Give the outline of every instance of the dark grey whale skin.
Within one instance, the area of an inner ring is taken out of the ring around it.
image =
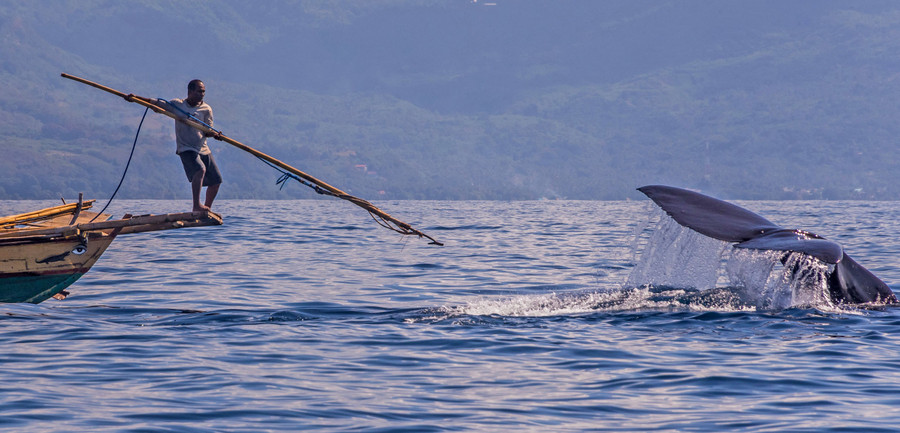
[[[828,279],[829,294],[834,304],[865,304],[874,303],[885,304],[898,302],[894,293],[883,281],[847,255],[839,244],[809,232],[782,228],[761,216],[739,206],[689,190],[665,185],[649,185],[638,188],[679,224],[711,238],[733,243],[736,248],[799,252],[809,255],[836,266]]]

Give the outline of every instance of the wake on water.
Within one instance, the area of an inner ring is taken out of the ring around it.
[[[588,291],[525,295],[494,299],[481,299],[461,306],[443,307],[440,312],[444,317],[473,316],[541,317],[606,312],[649,311],[735,312],[744,311],[775,311],[790,308],[812,308],[822,311],[846,311],[832,303],[828,295],[827,279],[834,266],[802,253],[733,248],[732,244],[707,237],[680,225],[656,206],[651,206],[647,219],[636,227],[633,246],[633,259],[636,263],[626,280],[620,287]]]

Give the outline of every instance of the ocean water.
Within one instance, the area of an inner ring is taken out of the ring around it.
[[[226,432],[309,431],[403,432],[512,431],[559,432],[900,432],[900,309],[841,309],[786,292],[761,274],[758,256],[730,266],[728,246],[678,233],[693,250],[665,253],[666,241],[653,234],[673,230],[646,201],[620,202],[566,201],[502,202],[395,201],[377,205],[445,243],[441,248],[378,227],[364,211],[338,200],[222,201],[215,209],[224,215],[225,226],[120,236],[89,273],[69,288],[70,297],[36,305],[0,304],[0,428],[7,431]],[[896,290],[900,289],[900,206],[891,202],[740,202],[784,227],[800,227],[841,243],[850,254]],[[110,207],[114,215],[184,211],[187,202],[122,200]],[[0,202],[1,214],[30,210],[55,202]],[[739,289],[729,279],[729,271],[756,282]]]

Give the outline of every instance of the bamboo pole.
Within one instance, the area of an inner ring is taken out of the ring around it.
[[[339,198],[346,200],[368,211],[380,225],[403,234],[413,234],[431,241],[430,244],[442,246],[443,244],[433,238],[386,213],[367,201],[353,196],[279,160],[231,138],[226,136],[220,132],[194,120],[165,109],[157,105],[121,92],[86,79],[63,73],[62,77],[76,81],[116,95],[126,100],[146,107],[156,112],[186,123],[190,126],[255,156],[320,187]]]
[[[36,211],[20,214],[0,218],[0,226],[13,225],[40,220],[48,219],[55,216],[69,213],[73,213],[79,203],[70,203]],[[95,200],[88,200],[83,203],[82,209],[89,209]]]

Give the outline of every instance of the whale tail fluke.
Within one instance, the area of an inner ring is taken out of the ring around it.
[[[755,213],[739,206],[694,191],[663,185],[649,185],[638,188],[679,224],[708,237],[731,243],[737,248],[796,252],[803,253],[835,266],[834,270],[829,276],[829,294],[835,303],[862,304],[867,303],[897,303],[897,299],[891,289],[878,277],[848,256],[839,244],[810,232],[783,228]]]

